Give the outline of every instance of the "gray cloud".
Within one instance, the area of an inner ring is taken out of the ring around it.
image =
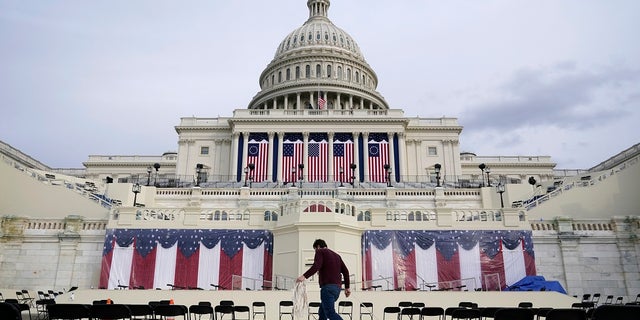
[[[626,69],[618,67],[608,67],[593,71],[580,70],[574,63],[566,62],[549,67],[538,69],[522,69],[515,72],[511,79],[498,88],[499,98],[472,105],[461,120],[467,131],[480,131],[496,129],[509,130],[525,127],[559,127],[575,129],[586,129],[606,124],[626,116],[631,112],[627,109],[640,106],[640,87],[632,88],[631,84],[640,82],[640,70]]]

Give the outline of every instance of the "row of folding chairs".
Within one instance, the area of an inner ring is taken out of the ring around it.
[[[54,304],[47,306],[48,313],[46,319],[81,319],[85,318],[100,319],[132,319],[141,317],[145,319],[165,319],[168,317],[181,317],[184,319],[200,319],[206,315],[205,319],[230,320],[249,320],[251,316],[261,315],[264,320],[266,317],[265,306],[264,302],[254,302],[252,310],[247,306],[242,306],[234,305],[232,301],[223,301],[223,303],[214,307],[210,302],[201,302],[196,305],[187,306],[176,304],[169,304],[164,301],[152,301],[147,304],[107,304],[100,301],[96,301],[97,303],[91,305],[79,304]]]
[[[602,305],[589,312],[585,309],[577,308],[515,308],[487,307],[482,308],[454,307],[445,308],[439,307],[428,307],[418,308],[410,307],[402,308],[395,306],[389,306],[384,308],[383,313],[383,320],[425,320],[437,318],[439,320],[455,320],[460,319],[471,320],[475,319],[480,320],[486,319],[501,320],[539,320],[543,319],[548,320],[636,320],[640,319],[640,305]]]
[[[599,306],[601,295],[600,293],[595,293],[593,294],[583,294],[581,301],[583,303],[591,303],[595,306]],[[602,303],[606,305],[613,304],[620,305],[624,304],[624,297],[622,296],[607,295]],[[629,302],[634,303],[640,304],[640,294],[637,294],[634,301]]]

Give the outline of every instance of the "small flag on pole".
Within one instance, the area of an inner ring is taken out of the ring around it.
[[[321,92],[319,92],[318,97],[318,108],[322,110],[325,109],[326,105],[326,101],[323,97],[323,93]]]

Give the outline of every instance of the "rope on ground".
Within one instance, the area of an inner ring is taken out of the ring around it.
[[[294,306],[294,319],[306,319],[308,316],[308,299],[306,290],[306,286],[304,281],[300,282],[296,282],[294,289],[293,302]]]

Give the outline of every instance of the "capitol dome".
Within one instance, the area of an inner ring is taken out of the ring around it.
[[[329,0],[308,0],[309,18],[304,24],[287,35],[277,48],[273,59],[261,74],[259,82],[261,89],[249,104],[249,109],[340,109],[344,110],[355,109],[389,109],[386,101],[376,90],[378,82],[377,76],[365,60],[355,40],[346,32],[332,23],[328,17]]]

